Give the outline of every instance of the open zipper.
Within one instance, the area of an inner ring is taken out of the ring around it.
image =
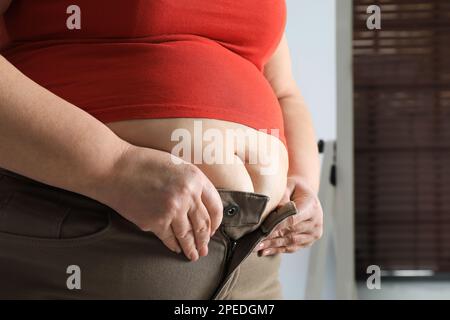
[[[221,232],[224,236],[228,244],[227,248],[226,259],[226,270],[229,266],[229,263],[235,250],[237,243],[237,241],[232,239],[228,236],[224,230],[224,228],[221,228]],[[228,269],[226,273],[227,275],[228,271]]]

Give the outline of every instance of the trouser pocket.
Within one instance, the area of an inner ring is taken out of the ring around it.
[[[92,205],[90,200],[80,198],[75,200],[72,198],[68,201],[67,195],[62,195],[60,191],[48,188],[43,188],[5,175],[1,181],[0,192],[2,200],[0,208],[0,235],[20,237],[26,239],[41,239],[50,240],[73,239],[91,237],[101,232],[108,227],[109,221],[107,210]]]

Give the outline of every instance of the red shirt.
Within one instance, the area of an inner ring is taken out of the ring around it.
[[[239,123],[257,129],[280,129],[280,139],[284,142],[282,113],[276,96],[263,74],[264,66],[275,50],[283,34],[286,18],[285,0],[69,0],[14,0],[5,15],[5,24],[11,43],[1,53],[21,71],[36,82],[104,122],[110,122],[129,119],[188,117],[220,119]],[[69,29],[66,22],[71,21],[73,12],[67,8],[76,4],[80,10],[80,29]]]

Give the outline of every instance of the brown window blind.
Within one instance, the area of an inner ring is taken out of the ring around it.
[[[366,269],[369,265],[378,265],[386,275],[401,274],[396,270],[417,270],[410,275],[444,275],[450,273],[450,0],[354,0],[354,108],[355,148],[355,220],[356,274],[358,278],[367,278]],[[366,26],[367,7],[373,4],[381,7],[381,30],[368,30]]]

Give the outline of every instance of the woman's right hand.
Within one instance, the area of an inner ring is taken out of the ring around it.
[[[208,244],[211,237],[220,225],[223,214],[222,201],[215,187],[199,168],[190,163],[177,159],[180,164],[176,164],[169,153],[153,149],[143,148],[130,145],[125,150],[116,164],[112,173],[108,175],[100,188],[95,191],[96,199],[108,205],[144,231],[151,231],[171,250],[179,253],[183,251],[190,260],[195,261],[201,256],[206,256],[208,252]]]

